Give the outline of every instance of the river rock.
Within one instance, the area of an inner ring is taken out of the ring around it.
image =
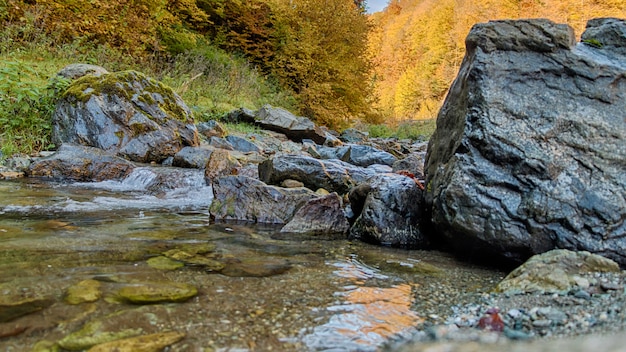
[[[588,21],[585,32],[582,34],[581,39],[583,43],[590,45],[609,56],[612,57],[620,55],[614,58],[623,61],[626,56],[626,28],[624,19],[612,18],[598,18]]]
[[[326,140],[326,132],[306,117],[299,117],[282,108],[276,108],[269,105],[265,105],[255,114],[255,123],[265,129],[285,134],[290,139],[299,143],[304,139],[309,139],[318,144],[323,144]]]
[[[210,215],[217,220],[236,220],[263,223],[285,224],[291,220],[296,211],[311,199],[318,197],[314,192],[306,188],[282,188],[268,185],[258,180],[244,176],[227,176],[217,178],[213,183],[214,195],[214,200],[210,208]]]
[[[171,259],[165,256],[159,256],[155,257],[152,257],[145,262],[151,267],[160,270],[176,270],[180,268],[184,267],[184,263],[180,261]]]
[[[167,347],[183,339],[187,334],[176,332],[161,332],[159,333],[132,337],[100,344],[89,349],[88,352],[108,352],[112,351],[119,352],[158,352],[162,351]]]
[[[522,265],[513,271],[496,286],[496,292],[528,293],[540,292],[547,293],[554,293],[568,291],[576,286],[580,286],[580,275],[596,272],[620,272],[619,264],[604,257],[586,252],[576,252],[560,249],[533,256]],[[585,287],[578,287],[585,290]]]
[[[193,168],[204,169],[210,157],[215,150],[215,148],[208,146],[188,147],[183,148],[173,156],[172,166],[178,167],[189,168]]]
[[[368,242],[392,246],[416,248],[426,246],[427,242],[425,237],[420,228],[420,219],[422,192],[414,180],[406,176],[395,174],[379,174],[352,189],[349,194],[350,203],[356,219],[350,231],[350,237]]]
[[[317,153],[324,159],[338,159],[356,166],[365,167],[376,164],[391,166],[397,161],[396,157],[389,153],[373,147],[365,145],[347,144],[336,148],[328,147],[323,147],[317,148]]]
[[[224,138],[219,137],[215,136],[213,136],[208,139],[208,144],[213,147],[215,148],[227,150],[231,151],[234,150],[233,146]]]
[[[221,176],[235,175],[239,173],[239,171],[242,166],[240,162],[232,156],[229,151],[221,149],[216,149],[211,155],[208,160],[205,167],[205,179],[208,185],[215,179]]]
[[[255,111],[245,108],[240,108],[230,112],[225,116],[224,121],[232,123],[242,123],[255,124],[255,115],[256,117]]]
[[[350,226],[342,207],[342,198],[335,192],[322,197],[311,199],[296,212],[292,220],[285,225],[280,232],[303,234],[317,236],[321,235],[333,237],[345,238]]]
[[[0,323],[6,322],[31,313],[36,312],[51,306],[54,302],[53,298],[42,295],[31,297],[21,297],[17,294],[11,294],[3,293],[0,297]]]
[[[391,166],[397,161],[396,157],[389,153],[367,145],[350,145],[346,154],[340,159],[342,160],[355,165],[363,167],[367,167],[375,164]]]
[[[303,182],[306,187],[313,190],[321,188],[340,194],[345,194],[354,186],[364,181],[368,178],[376,174],[375,170],[360,167],[338,160],[319,160],[311,157],[298,155],[278,155],[273,158],[265,161],[259,164],[259,176],[261,180],[269,184],[278,184],[287,179],[297,180]]]
[[[129,284],[120,289],[117,293],[119,297],[126,301],[137,304],[149,304],[167,302],[183,302],[197,295],[197,289],[193,286],[185,283],[167,282],[146,282],[142,283],[137,283]]]
[[[226,136],[227,132],[225,128],[219,122],[214,120],[209,121],[200,123],[196,125],[199,134],[207,138],[213,137],[217,137],[222,138]]]
[[[230,135],[225,137],[226,141],[232,146],[234,150],[245,153],[255,152],[256,153],[260,153],[261,149],[254,143],[242,137]]]
[[[123,179],[131,173],[135,168],[134,164],[124,159],[115,156],[100,149],[91,147],[66,144],[63,144],[56,153],[48,157],[36,160],[32,163],[27,171],[27,175],[33,177],[47,177],[67,179],[78,181],[92,181],[115,180]]]
[[[362,143],[368,140],[368,134],[367,132],[363,132],[353,128],[348,128],[342,132],[339,138],[342,141],[348,143]]]
[[[467,53],[437,119],[437,129],[430,140],[426,162],[426,216],[432,220],[434,231],[460,252],[471,257],[501,258],[520,263],[532,255],[556,248],[584,250],[605,256],[626,266],[626,121],[623,116],[626,109],[626,63],[613,48],[619,44],[612,29],[617,28],[623,33],[626,24],[623,20],[601,19],[589,22],[587,32],[593,31],[595,40],[612,44],[601,48],[583,43],[575,44],[575,36],[571,27],[540,19],[495,21],[474,25],[466,40]]]
[[[257,258],[254,257],[250,258],[241,258],[230,262],[220,273],[220,274],[231,277],[268,277],[282,274],[288,271],[291,267],[290,263],[285,259],[281,258],[273,258],[269,257]]]
[[[53,115],[52,140],[56,145],[71,143],[99,148],[137,162],[160,162],[173,155],[185,146],[198,146],[198,136],[190,110],[176,93],[170,88],[134,70],[99,75],[86,75],[74,81],[63,94]]]
[[[395,172],[405,170],[409,172],[422,181],[424,178],[424,162],[426,153],[411,153],[404,158],[397,161],[393,163],[392,167],[392,171]]]
[[[77,79],[86,75],[92,75],[97,77],[109,73],[106,69],[100,66],[80,63],[72,64],[66,66],[59,71],[57,75],[67,79],[73,80]]]

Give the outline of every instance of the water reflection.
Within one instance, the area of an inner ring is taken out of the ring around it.
[[[343,261],[338,261],[329,264],[337,268],[334,272],[336,276],[346,279],[346,283],[343,287],[344,291],[336,293],[342,301],[338,304],[327,307],[326,311],[333,314],[327,323],[317,327],[310,333],[303,338],[304,342],[310,349],[320,351],[375,351],[377,347],[389,338],[401,334],[407,334],[423,319],[410,309],[413,302],[413,291],[417,284],[401,283],[381,288],[381,280],[390,278],[376,269],[361,263],[354,255]],[[368,286],[368,280],[376,279],[376,286]]]
[[[168,347],[170,352],[213,350],[218,351],[299,351],[314,350],[337,351],[373,351],[390,336],[408,333],[423,320],[410,309],[417,292],[449,275],[457,286],[470,281],[479,288],[476,278],[491,279],[495,274],[461,267],[440,254],[394,250],[355,242],[276,237],[276,227],[212,223],[207,213],[211,193],[198,173],[192,183],[156,189],[151,186],[162,185],[161,179],[173,185],[177,182],[169,170],[157,175],[141,170],[132,177],[119,183],[65,184],[28,179],[19,181],[0,181],[0,298],[22,302],[23,295],[33,300],[21,303],[35,307],[22,316],[0,319],[0,336],[7,332],[6,338],[0,338],[0,351],[26,351],[39,342],[54,344],[89,324],[125,311],[138,312],[133,304],[114,299],[121,286],[144,282],[185,283],[198,288],[198,296],[183,303],[148,305],[133,324],[147,333],[170,331],[187,333],[185,341]],[[70,305],[63,299],[71,288],[86,280],[98,280],[102,298],[91,304]],[[176,260],[181,265],[167,268],[150,262],[158,257]],[[111,324],[111,333],[119,333],[115,324]],[[469,272],[472,280],[459,279]]]

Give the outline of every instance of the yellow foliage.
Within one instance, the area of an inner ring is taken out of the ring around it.
[[[473,24],[498,19],[533,18],[548,18],[556,22],[570,24],[580,36],[589,19],[599,17],[626,17],[626,7],[623,0],[583,0],[571,1],[549,0],[392,0],[386,10],[371,16],[373,28],[368,41],[368,56],[372,62],[371,77],[376,110],[394,120],[426,119],[435,117],[445,97],[447,89],[458,72],[465,50],[464,41]]]

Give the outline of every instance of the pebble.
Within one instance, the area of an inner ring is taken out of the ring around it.
[[[579,290],[574,293],[574,297],[587,300],[591,299],[591,296],[587,291],[583,290]]]
[[[542,328],[546,328],[552,326],[553,322],[551,320],[547,319],[539,319],[532,322],[533,327]]]

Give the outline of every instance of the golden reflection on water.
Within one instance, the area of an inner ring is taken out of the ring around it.
[[[342,303],[327,308],[327,311],[335,313],[330,318],[328,322],[315,328],[312,333],[304,337],[305,343],[311,348],[317,350],[355,350],[364,351],[375,350],[377,346],[392,336],[404,333],[411,330],[424,320],[415,312],[411,310],[414,299],[414,290],[420,285],[413,283],[399,283],[386,288],[379,284],[392,279],[353,258],[349,258],[346,262],[338,262],[331,264],[338,268],[334,274],[346,280],[345,292],[336,293],[342,298]],[[367,281],[371,279],[376,280],[376,286],[367,286]]]
[[[388,338],[404,330],[415,326],[423,320],[414,312],[410,310],[413,301],[413,297],[412,293],[414,286],[407,284],[401,284],[389,288],[371,287],[360,287],[355,290],[348,293],[346,297],[346,301],[359,307],[358,312],[363,322],[359,335],[370,336],[374,334],[383,338]],[[355,341],[363,344],[372,343],[367,339],[364,340],[360,338]]]

